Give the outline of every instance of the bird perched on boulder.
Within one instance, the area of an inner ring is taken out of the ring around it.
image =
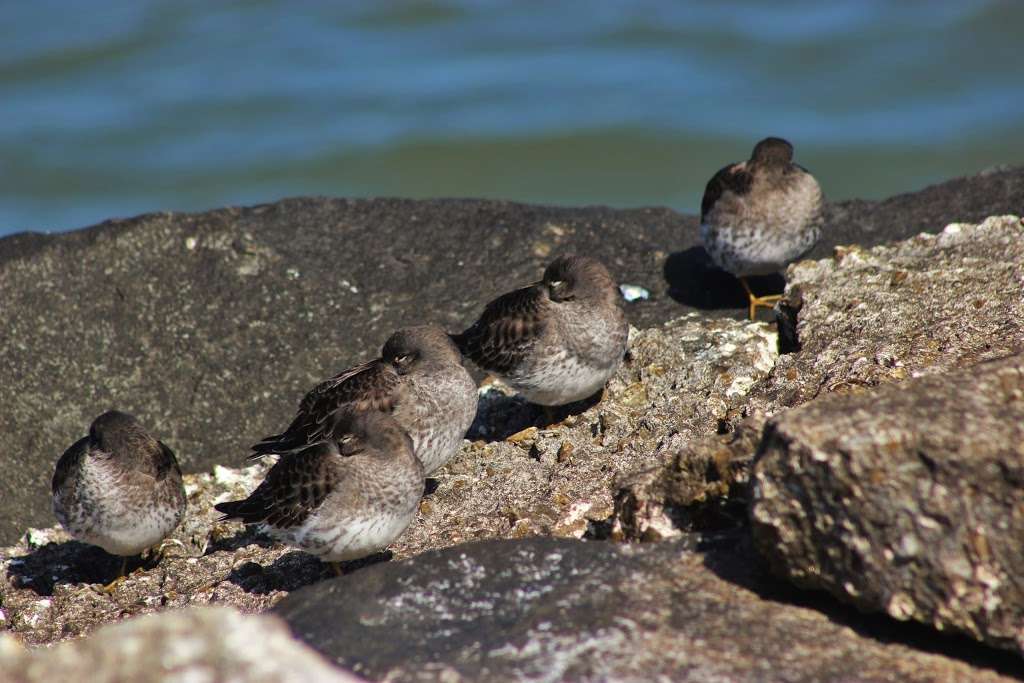
[[[391,414],[412,439],[413,448],[428,475],[444,465],[457,451],[476,414],[477,402],[476,385],[462,363],[461,355],[445,331],[435,325],[424,325],[404,329],[394,333],[383,346],[381,357],[346,370],[316,386],[302,399],[296,416],[284,432],[266,438],[253,446],[252,458],[268,454],[289,452],[317,442],[334,440],[332,415],[345,408],[382,411]]]
[[[594,258],[566,254],[548,264],[540,281],[505,294],[487,304],[479,319],[463,332],[452,336],[460,350],[482,369],[499,378],[532,402],[547,407],[560,406],[586,398],[601,390],[622,362],[628,338],[628,324],[621,304],[622,298],[618,287],[605,266]]]
[[[702,201],[700,234],[705,247],[715,265],[738,277],[748,296],[750,320],[755,319],[757,307],[771,307],[782,295],[755,296],[746,280],[750,276],[776,273],[808,252],[819,239],[823,222],[823,194],[816,179],[806,170],[793,162],[793,146],[782,138],[768,137],[757,143],[749,160],[728,165],[716,173],[707,184]]]
[[[224,514],[221,520],[236,519],[257,526],[270,536],[334,564],[335,571],[339,573],[338,562],[366,557],[384,548],[400,536],[414,518],[425,484],[423,468],[413,449],[411,439],[394,418],[382,412],[371,410],[361,412],[345,407],[331,413],[324,426],[330,438],[282,455],[267,473],[263,482],[244,500],[219,503],[214,508]]]
[[[123,578],[128,557],[137,555],[163,541],[180,523],[187,508],[180,467],[171,449],[148,433],[133,416],[117,411],[107,411],[93,421],[87,435],[68,448],[58,461],[52,481],[53,510],[60,524],[77,540],[98,546],[111,554],[124,557],[118,579]],[[117,584],[116,580],[107,586],[108,590]]]

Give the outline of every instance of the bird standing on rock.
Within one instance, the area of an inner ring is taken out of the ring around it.
[[[359,410],[377,410],[390,413],[411,438],[414,450],[428,475],[446,464],[458,449],[476,414],[477,404],[476,385],[462,363],[461,355],[445,331],[435,325],[424,325],[401,330],[393,334],[383,346],[381,357],[346,370],[316,386],[301,401],[297,415],[285,432],[267,437],[253,447],[252,458],[275,453],[286,453],[323,440],[336,439],[330,428],[337,423],[330,419],[336,412],[347,407]]]
[[[501,379],[532,402],[547,407],[560,406],[587,398],[601,390],[622,362],[628,338],[628,324],[622,307],[619,289],[605,266],[593,258],[568,255],[557,258],[548,265],[541,281],[503,295],[487,304],[479,319],[465,331],[452,337],[461,351],[482,369]]]
[[[411,439],[393,417],[374,410],[358,412],[348,407],[332,412],[325,427],[331,438],[283,455],[269,470],[264,480],[247,499],[216,504],[215,509],[223,513],[222,520],[239,519],[247,524],[255,524],[275,539],[290,544],[333,564],[336,573],[340,573],[338,562],[362,558],[381,550],[400,536],[414,518],[425,484],[423,468],[413,449]]]
[[[823,222],[823,195],[818,183],[808,171],[793,162],[793,146],[782,138],[768,137],[757,143],[749,160],[724,167],[708,181],[702,201],[700,234],[705,247],[715,265],[738,277],[749,298],[751,320],[755,319],[757,307],[771,307],[782,295],[755,296],[746,280],[750,276],[776,273],[808,252],[819,238]]]
[[[187,508],[181,471],[174,454],[167,446],[147,433],[133,416],[117,411],[108,411],[95,419],[90,426],[89,434],[68,448],[58,461],[52,481],[53,509],[60,524],[77,540],[98,546],[111,554],[123,557],[119,578],[107,586],[108,591],[124,576],[128,557],[137,555],[161,542],[178,526]]]

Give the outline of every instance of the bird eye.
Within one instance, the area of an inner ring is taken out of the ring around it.
[[[359,445],[358,440],[354,434],[344,434],[338,441],[340,451],[342,455],[353,455],[359,451]]]
[[[414,354],[410,353],[407,353],[396,356],[393,361],[394,364],[399,367],[404,367],[409,365],[414,359]]]
[[[564,301],[569,301],[575,298],[570,291],[570,287],[568,282],[564,280],[557,280],[549,283],[549,291],[552,299],[559,302]]]

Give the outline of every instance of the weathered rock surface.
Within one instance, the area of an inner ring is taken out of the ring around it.
[[[987,643],[1024,653],[1024,425],[1024,353],[941,376],[929,376],[858,395],[833,395],[781,414],[768,423],[754,469],[751,508],[754,536],[760,550],[777,572],[803,587],[823,589],[864,609],[884,611],[898,620],[914,619],[942,630],[957,630]]]
[[[304,391],[322,377],[373,355],[387,336],[400,325],[431,319],[454,329],[471,321],[484,301],[518,283],[533,281],[554,253],[577,250],[603,258],[620,281],[645,286],[652,299],[629,305],[632,324],[645,328],[676,317],[695,305],[709,315],[740,316],[745,300],[737,281],[712,269],[698,244],[696,219],[664,209],[547,208],[502,202],[296,199],[245,209],[228,209],[199,214],[152,214],[62,235],[17,235],[0,240],[0,365],[0,433],[5,434],[5,454],[0,460],[0,543],[12,543],[27,527],[49,524],[48,483],[54,462],[98,413],[113,406],[131,412],[174,448],[187,471],[206,471],[214,464],[238,464],[252,441],[284,425]],[[1024,206],[1024,169],[1010,169],[955,181],[880,203],[846,202],[830,206],[829,232],[815,254],[824,254],[837,242],[871,244],[898,239],[957,220],[972,220]]]
[[[415,523],[390,549],[392,557],[403,558],[470,540],[545,535],[576,537],[602,535],[613,508],[613,480],[624,473],[660,462],[689,440],[714,433],[719,422],[738,410],[750,387],[765,377],[775,361],[776,338],[767,324],[688,316],[648,330],[632,331],[630,358],[609,383],[605,399],[596,405],[575,407],[560,425],[536,428],[537,409],[490,386],[482,392],[480,413],[460,454],[436,475]],[[235,524],[216,521],[213,503],[248,494],[261,479],[270,463],[261,463],[239,471],[217,466],[211,474],[185,475],[190,514],[166,545],[163,561],[130,576],[110,595],[96,589],[114,577],[120,561],[97,549],[73,542],[58,528],[32,531],[16,546],[0,549],[0,602],[8,628],[31,643],[46,643],[90,632],[99,625],[130,615],[196,604],[229,603],[246,612],[263,611],[290,591],[330,575],[326,567],[309,555],[263,541]],[[695,459],[681,485],[696,499],[718,501],[730,489],[709,461]]]
[[[606,680],[629,681],[904,681],[1008,681],[989,667],[1009,669],[1007,662],[994,658],[975,660],[976,667],[936,652],[962,654],[962,643],[933,642],[931,654],[886,641],[885,626],[776,601],[786,593],[757,571],[755,559],[729,541],[698,553],[694,536],[656,544],[630,545],[545,538],[475,543],[374,567],[297,591],[274,607],[300,638],[342,666],[371,679],[387,681],[517,681]]]
[[[1024,350],[1024,226],[1016,216],[992,217],[977,225],[952,224],[936,235],[922,234],[897,244],[866,249],[855,247],[837,249],[834,258],[797,263],[788,270],[788,297],[800,307],[796,332],[802,350],[780,356],[764,381],[751,388],[748,399],[723,427],[727,434],[686,441],[664,467],[631,473],[620,478],[615,526],[625,537],[638,539],[665,534],[656,530],[684,525],[692,510],[680,514],[679,506],[690,502],[685,488],[676,483],[696,461],[741,463],[753,456],[766,418],[783,410],[829,394],[865,392],[880,384],[896,382],[920,375],[941,373]]]
[[[754,402],[770,414],[830,392],[855,392],[882,383],[902,380],[918,375],[945,372],[1024,349],[1024,223],[1016,216],[992,217],[976,225],[959,223],[946,226],[939,235],[923,234],[890,246],[837,248],[834,258],[802,262],[789,268],[787,294],[801,302],[797,332],[802,347],[799,353],[783,355]]]
[[[164,615],[143,617],[106,627],[88,638],[46,650],[28,651],[11,636],[0,633],[0,683],[50,683],[54,681],[88,680],[92,683],[158,683],[196,681],[212,683],[357,683],[360,679],[334,667],[293,638],[284,624],[271,616],[245,616],[223,606],[183,610]]]

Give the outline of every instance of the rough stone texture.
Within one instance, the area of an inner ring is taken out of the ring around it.
[[[788,269],[788,293],[801,301],[796,331],[801,344],[800,352],[783,356],[764,387],[755,392],[767,400],[755,402],[769,414],[831,392],[857,392],[871,386],[929,373],[940,373],[1024,349],[1024,223],[1016,216],[992,217],[977,225],[950,224],[937,235],[922,234],[892,246],[839,248],[832,259],[801,262]]]
[[[32,652],[24,648],[12,636],[0,633],[0,683],[49,683],[53,681],[87,680],[93,683],[181,683],[199,681],[210,683],[356,683],[361,679],[337,669],[294,639],[281,621],[268,616],[243,616],[227,607],[209,607],[183,610],[157,617],[143,617],[107,627],[88,638],[51,649]]]
[[[866,392],[877,384],[901,381],[917,375],[941,373],[1024,349],[1024,226],[1017,217],[992,217],[978,225],[952,224],[936,235],[922,234],[892,246],[837,248],[833,258],[801,262],[789,268],[788,302],[799,308],[797,330],[782,329],[780,337],[799,337],[800,351],[780,356],[765,380],[753,387],[739,410],[730,412],[720,429],[727,434],[686,441],[676,452],[665,456],[665,465],[627,474],[619,479],[614,531],[623,537],[636,540],[670,536],[673,529],[692,526],[693,509],[685,509],[692,501],[676,481],[698,463],[729,463],[733,471],[754,455],[766,417],[823,395]],[[732,504],[741,503],[743,488],[733,486]],[[742,484],[743,472],[735,472]]]
[[[731,539],[697,553],[694,537],[654,544],[629,545],[546,538],[476,543],[377,566],[295,592],[273,609],[288,622],[297,636],[342,666],[371,679],[387,681],[606,681],[786,681],[791,683],[833,681],[997,681],[1016,664],[975,652],[955,641],[931,642],[929,652],[890,642],[884,624],[781,602],[786,592],[758,572],[755,560]],[[949,655],[973,658],[974,667]]]
[[[482,303],[513,285],[534,280],[552,254],[579,249],[603,259],[620,281],[645,286],[652,298],[628,306],[632,324],[643,328],[677,317],[693,305],[711,316],[740,316],[746,300],[736,280],[711,269],[698,241],[696,219],[665,209],[548,208],[503,202],[293,199],[268,205],[195,214],[153,214],[60,235],[19,234],[0,240],[0,383],[0,431],[6,438],[0,464],[0,543],[12,543],[27,527],[49,524],[48,483],[54,462],[100,412],[113,406],[131,412],[175,450],[187,471],[203,471],[215,464],[238,463],[252,441],[286,424],[302,394],[323,376],[372,356],[395,327],[428,319],[459,329],[477,314]],[[846,202],[830,206],[828,232],[814,254],[825,254],[836,242],[870,244],[897,239],[956,220],[972,220],[1024,206],[1024,169],[1009,169],[955,181],[880,203]]]
[[[769,421],[754,469],[751,512],[755,540],[776,571],[803,587],[823,589],[866,610],[883,610],[899,620],[915,619],[941,630],[956,630],[993,645],[1024,653],[1024,424],[1024,358],[1023,354],[981,364],[965,371],[921,378],[859,395],[834,395],[784,413]]]
[[[763,379],[775,361],[776,338],[767,324],[705,319],[693,314],[652,329],[631,333],[630,357],[609,383],[605,400],[593,406],[579,405],[565,413],[563,423],[537,429],[538,410],[490,385],[482,391],[479,415],[460,454],[435,475],[415,523],[389,550],[392,557],[401,558],[475,539],[549,535],[575,537],[607,535],[606,522],[613,512],[614,477],[672,456],[686,441],[714,433],[719,422],[738,410],[751,386]],[[289,591],[331,575],[313,556],[263,541],[234,523],[217,523],[213,503],[251,492],[270,464],[266,462],[241,470],[217,466],[211,474],[185,475],[190,514],[166,544],[164,560],[130,576],[109,596],[96,588],[114,577],[120,561],[94,548],[72,541],[58,528],[30,531],[16,546],[0,549],[0,601],[7,627],[31,643],[46,643],[87,633],[100,624],[130,615],[195,604],[228,603],[248,613],[266,609]],[[694,461],[678,486],[704,501],[719,500],[729,489],[706,461]]]

